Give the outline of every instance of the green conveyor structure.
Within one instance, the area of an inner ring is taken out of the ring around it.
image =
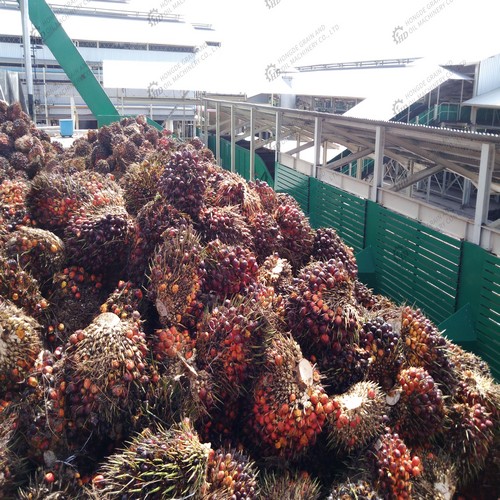
[[[99,127],[121,119],[120,115],[101,85],[73,43],[50,7],[45,0],[28,0],[29,18],[40,34],[41,38],[48,47],[97,120]],[[160,125],[148,118],[148,123],[156,128],[161,129]]]

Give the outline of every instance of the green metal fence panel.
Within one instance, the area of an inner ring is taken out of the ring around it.
[[[307,214],[309,213],[309,202],[310,196],[309,192],[310,180],[309,176],[277,163],[276,162],[275,173],[275,183],[274,187],[277,192],[283,192],[292,195],[300,205],[303,211]]]
[[[456,311],[456,298],[458,289],[461,252],[461,242],[429,228],[418,222],[395,213],[371,201],[367,201],[366,244],[371,246],[375,254],[377,292],[384,294],[399,302],[404,302],[421,308],[430,319],[437,323],[442,322]]]
[[[361,251],[364,247],[364,239],[366,211],[366,200],[363,199],[311,177],[310,182],[310,200],[309,204],[311,225],[316,228],[321,227],[333,227],[343,239],[347,245],[351,246],[355,252]]]
[[[469,242],[464,242],[463,248],[458,297],[458,307],[470,304],[477,337],[477,342],[474,350],[488,363],[496,379],[500,381],[500,258]]]

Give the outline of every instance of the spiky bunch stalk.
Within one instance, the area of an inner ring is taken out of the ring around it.
[[[160,196],[156,196],[155,199],[145,204],[140,210],[136,218],[135,227],[132,237],[130,253],[127,266],[128,268],[130,279],[142,283],[145,278],[145,274],[148,269],[149,261],[152,256],[155,247],[163,241],[162,235],[168,228],[175,228],[179,229],[191,225],[191,218],[185,214],[181,214],[178,210],[171,205],[166,203]]]
[[[150,279],[148,290],[148,297],[155,305],[162,324],[167,326],[173,322],[179,323],[187,310],[195,299],[200,287],[202,279],[202,274],[200,270],[201,258],[201,248],[199,238],[191,226],[184,228],[167,230],[163,235],[163,242],[156,249],[151,262]]]
[[[335,398],[338,408],[328,419],[328,429],[329,445],[342,451],[351,452],[364,446],[381,433],[387,420],[385,398],[379,385],[372,382],[357,382],[347,392]]]
[[[32,317],[28,316],[19,308],[11,302],[0,297],[0,390],[5,390],[25,380],[29,375],[42,348],[42,341],[40,335],[40,325]]]
[[[82,206],[81,214],[71,217],[64,232],[64,238],[68,255],[71,255],[71,262],[84,267],[88,270],[94,272],[101,272],[123,267],[129,252],[129,246],[131,242],[131,235],[133,228],[133,221],[123,206],[118,205],[95,208],[91,205]]]
[[[314,238],[314,242],[312,254],[312,258],[316,260],[322,260],[327,261],[331,259],[339,260],[343,263],[351,278],[356,279],[358,271],[358,268],[352,247],[348,247],[333,228],[318,228],[315,233]]]
[[[63,242],[60,238],[50,231],[25,226],[21,226],[10,234],[5,243],[5,251],[8,256],[17,260],[23,269],[27,270],[39,281],[43,281],[52,276],[55,272],[59,271],[64,263],[65,257],[65,247]]]
[[[468,371],[474,371],[486,377],[491,377],[491,371],[488,363],[479,356],[469,351],[467,351],[458,345],[448,340],[447,347],[452,362],[455,367],[458,374],[464,373]]]
[[[72,217],[80,213],[83,206],[89,204],[95,208],[107,205],[123,205],[123,199],[121,189],[115,181],[96,172],[84,171],[70,175],[40,172],[33,180],[27,198],[27,203],[40,228],[52,230],[57,234],[61,234]]]
[[[403,498],[411,498],[413,479],[419,476],[422,472],[423,468],[421,460],[417,455],[413,455],[411,451],[397,433],[393,433],[388,429],[386,433],[381,436],[373,446],[373,462],[376,475],[376,489],[386,498],[396,499]]]
[[[317,500],[320,498],[321,488],[319,481],[311,476],[306,472],[293,473],[288,471],[268,473],[263,477],[261,489],[262,498],[270,500]]]
[[[49,305],[48,301],[42,296],[38,282],[29,272],[22,270],[17,260],[6,258],[0,254],[0,296],[11,301],[15,305],[23,309],[28,315],[39,318]]]
[[[203,293],[211,293],[220,299],[224,299],[239,294],[245,295],[255,288],[258,280],[258,267],[256,256],[251,250],[237,246],[226,245],[216,239],[215,241],[209,242],[205,249],[205,262],[206,276],[202,288]]]
[[[229,500],[234,498],[246,500],[261,498],[259,495],[259,489],[257,477],[258,473],[256,466],[242,450],[229,448],[222,448],[215,450],[210,450],[207,471],[206,482],[203,490],[203,499],[208,500]]]
[[[306,263],[310,258],[312,254],[314,242],[314,233],[307,218],[296,201],[289,195],[282,193],[278,193],[279,204],[273,215],[279,227],[282,238],[279,247],[278,252],[282,257],[287,258],[295,269],[298,269]]]
[[[495,433],[495,426],[490,414],[485,407],[478,403],[471,405],[467,403],[453,403],[448,409],[448,417],[446,428],[445,450],[454,458],[458,471],[460,484],[465,484],[470,480],[476,477],[485,466],[487,456],[494,441]]]
[[[277,195],[276,191],[271,187],[267,183],[267,182],[257,179],[253,182],[249,182],[248,184],[250,188],[257,194],[260,200],[263,209],[270,214],[273,214],[277,208],[280,202]]]
[[[267,257],[259,268],[259,282],[266,286],[273,287],[277,293],[284,294],[288,292],[288,288],[292,284],[293,276],[292,268],[290,264],[287,260],[280,257],[276,252]]]
[[[202,444],[188,420],[166,430],[160,429],[156,432],[146,429],[133,439],[124,450],[107,458],[94,480],[94,484],[103,499],[125,496],[130,499],[155,498],[185,498],[190,497],[199,498],[205,480],[210,449],[209,445]]]
[[[181,153],[177,152],[167,164],[160,178],[158,186],[158,190],[165,200],[170,203],[179,210],[186,213],[196,219],[204,204],[203,198],[206,188],[206,174],[204,166],[200,163],[197,154],[185,150]]]
[[[263,372],[256,381],[253,390],[249,423],[250,436],[263,455],[276,455],[286,459],[295,458],[307,451],[315,442],[318,435],[322,432],[327,416],[336,410],[337,403],[329,397],[319,383],[319,374],[307,360],[303,358],[300,348],[293,338],[277,333],[271,340],[266,350],[266,360]]]
[[[381,498],[369,478],[357,479],[356,480],[349,478],[341,482],[335,482],[333,485],[327,500],[380,500]]]
[[[398,384],[401,389],[401,397],[394,409],[396,414],[394,429],[408,441],[413,443],[428,440],[430,436],[442,431],[445,417],[445,409],[443,396],[441,391],[428,372],[424,368],[410,367],[400,371],[397,377]]]
[[[438,500],[447,500],[452,499],[457,491],[458,481],[457,470],[454,462],[453,457],[449,456],[441,450],[431,448],[427,450],[424,448],[419,453],[423,466],[423,473],[413,482],[413,496],[416,498],[430,498]]]
[[[387,390],[391,388],[396,381],[396,377],[403,363],[402,348],[401,341],[399,333],[394,330],[391,324],[386,322],[382,317],[375,317],[364,323],[359,333],[359,345],[367,351],[370,355],[370,362],[367,375],[368,379],[377,382],[383,388]]]

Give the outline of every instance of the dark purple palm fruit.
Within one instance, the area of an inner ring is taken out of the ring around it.
[[[128,166],[140,160],[139,150],[135,143],[130,140],[126,139],[121,142],[117,144],[113,145],[113,157],[115,161],[115,174],[123,175],[126,171]]]
[[[226,245],[217,240],[208,243],[205,250],[205,263],[206,276],[202,287],[202,291],[207,294],[211,294],[220,299],[228,298],[237,294],[245,295],[255,288],[258,281],[258,267],[256,256],[251,250],[237,246],[232,246]]]
[[[22,268],[30,272],[41,284],[56,272],[61,270],[65,260],[65,250],[63,241],[53,233],[46,230],[24,226],[21,226],[9,235],[5,242],[5,249],[6,255],[18,261]]]
[[[294,269],[298,269],[306,263],[310,258],[312,254],[314,243],[314,233],[307,218],[296,201],[289,195],[282,193],[278,193],[279,204],[273,215],[279,227],[282,238],[278,251],[279,255],[290,261]]]
[[[30,134],[26,134],[24,135],[19,137],[15,139],[15,143],[14,144],[16,151],[23,153],[27,155],[35,143],[35,138]]]
[[[28,153],[27,157],[29,163],[27,173],[29,178],[31,179],[44,167],[45,163],[46,155],[42,144],[39,139],[35,138],[34,143]]]
[[[400,336],[398,332],[394,330],[392,325],[379,316],[366,321],[360,330],[359,335],[359,345],[366,350],[370,357],[370,363],[368,368],[367,379],[376,382],[384,389],[388,390],[393,387],[396,381],[396,377],[404,361],[402,349],[402,344]]]
[[[143,283],[149,270],[149,262],[152,256],[155,247],[163,241],[162,235],[168,228],[175,228],[179,229],[191,225],[191,221],[188,215],[182,214],[175,208],[171,205],[164,202],[162,198],[158,196],[154,200],[147,203],[140,209],[137,215],[135,223],[135,229],[132,235],[132,241],[128,261],[127,268],[130,279],[138,283]]]
[[[102,161],[106,161],[109,155],[108,150],[99,142],[94,143],[90,157],[90,167],[95,170],[98,170],[99,162]]]
[[[261,263],[279,249],[283,238],[281,234],[279,226],[271,215],[265,211],[262,210],[248,217],[248,225],[254,241],[254,248],[260,264]]]
[[[162,158],[158,157],[129,165],[125,173],[121,178],[119,182],[124,192],[125,205],[130,214],[135,215],[140,211],[142,207],[155,198],[158,193],[158,183],[163,173],[165,164]]]
[[[148,126],[145,129],[144,137],[149,143],[155,147],[158,143],[159,137],[160,139],[160,134],[158,130],[157,130],[153,127]]]
[[[7,158],[0,156],[0,183],[4,181],[6,179],[10,179],[14,178],[15,172],[15,166],[12,166]]]
[[[199,221],[196,225],[196,229],[200,233],[202,240],[206,243],[218,239],[224,244],[233,245],[239,244],[240,246],[252,249],[254,248],[253,239],[245,217],[239,213],[238,207],[230,206],[220,207],[216,206],[203,208],[200,212],[199,217]]]
[[[71,152],[76,156],[83,157],[89,157],[92,153],[92,147],[89,141],[85,137],[81,137],[76,139],[73,143],[71,148]]]
[[[82,266],[92,272],[102,272],[110,269],[121,269],[125,263],[128,256],[133,228],[133,220],[122,205],[111,205],[95,208],[92,204],[84,205],[79,214],[72,217],[64,231],[64,242],[72,263]]]
[[[29,163],[28,159],[26,155],[20,152],[16,151],[17,152],[12,153],[9,160],[11,167],[16,171],[25,173],[27,175],[29,167]]]
[[[8,106],[6,113],[6,115],[7,119],[13,122],[18,119],[22,119],[25,121],[30,122],[30,118],[29,117],[22,109],[21,105],[19,101],[16,101]]]
[[[392,418],[395,422],[393,428],[409,443],[421,443],[426,441],[432,436],[443,431],[446,413],[443,396],[441,391],[427,371],[422,368],[410,367],[401,370],[397,377],[397,391],[400,391],[400,397],[393,409]]]
[[[16,139],[29,133],[29,122],[26,121],[22,119],[16,119],[13,123],[13,133],[14,139]]]
[[[97,139],[98,143],[102,146],[109,156],[112,150],[112,146],[113,132],[110,126],[104,125],[98,129],[97,134]]]
[[[171,204],[180,211],[186,213],[196,220],[204,204],[204,196],[206,188],[206,172],[197,155],[186,150],[181,153],[177,152],[167,164],[160,178],[158,186],[158,190],[165,200]]]
[[[312,257],[315,260],[323,260],[327,261],[333,259],[342,261],[352,279],[356,279],[358,270],[357,264],[354,255],[353,249],[347,246],[333,228],[318,228],[315,233]]]
[[[202,277],[200,270],[202,248],[198,236],[191,226],[184,228],[167,230],[163,235],[163,241],[157,246],[151,261],[150,277],[148,288],[148,297],[155,305],[162,325],[167,326],[173,323],[179,323],[182,317],[196,298],[201,285]]]
[[[11,138],[6,133],[0,132],[0,155],[5,157],[8,159],[14,150],[14,144]]]

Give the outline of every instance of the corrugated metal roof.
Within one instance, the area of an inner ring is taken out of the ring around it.
[[[464,102],[463,105],[480,107],[491,108],[500,108],[500,87],[481,95],[478,95]]]

